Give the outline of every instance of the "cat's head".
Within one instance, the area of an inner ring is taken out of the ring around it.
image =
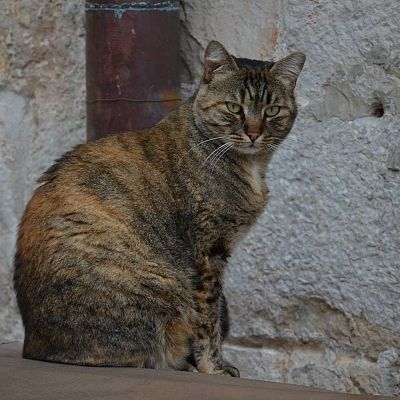
[[[305,56],[301,53],[293,53],[277,62],[259,61],[233,57],[227,51],[219,42],[211,41],[206,49],[204,63],[204,75],[194,102],[194,114],[197,125],[211,137],[221,137],[221,142],[233,144],[224,148],[231,147],[241,153],[253,154],[261,152],[271,152],[286,137],[293,125],[297,112],[294,94],[295,84],[305,62]]]

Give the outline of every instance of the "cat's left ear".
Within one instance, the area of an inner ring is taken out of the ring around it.
[[[211,41],[208,45],[205,52],[204,61],[204,74],[203,78],[205,83],[209,83],[211,80],[221,78],[238,70],[238,68],[233,58],[223,46],[222,44],[216,41]]]
[[[296,52],[276,62],[268,72],[272,76],[283,83],[288,86],[292,89],[295,87],[298,77],[304,65],[306,58],[304,54],[300,52]]]

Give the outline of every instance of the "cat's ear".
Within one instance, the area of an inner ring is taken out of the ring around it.
[[[282,81],[283,83],[291,88],[295,87],[298,77],[304,65],[306,58],[304,54],[300,52],[296,52],[276,62],[268,72],[272,76],[278,80]]]
[[[205,52],[204,63],[204,74],[203,78],[205,83],[209,83],[211,80],[220,78],[238,70],[238,68],[233,58],[223,46],[223,45],[216,41],[211,41],[208,45]]]

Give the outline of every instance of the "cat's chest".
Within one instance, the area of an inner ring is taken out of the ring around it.
[[[215,227],[218,231],[221,237],[227,236],[240,239],[243,235],[253,225],[265,206],[268,194],[268,189],[264,180],[264,174],[258,165],[254,164],[228,174],[212,177],[203,187],[203,191],[198,195],[197,209],[199,218],[198,221],[208,221],[205,225]]]
[[[268,195],[268,188],[265,181],[265,169],[258,163],[253,162],[245,165],[235,171],[233,171],[227,180],[225,194],[227,202],[230,202],[233,197],[244,213],[248,213],[252,214],[261,212],[265,205]]]
[[[244,168],[241,176],[233,178],[231,185],[231,190],[226,193],[226,203],[230,205],[228,213],[225,214],[228,221],[230,215],[235,215],[233,219],[237,229],[237,235],[240,240],[243,235],[254,223],[265,207],[268,196],[268,189],[264,177],[265,175],[259,165],[253,164]],[[233,210],[232,214],[229,213]]]
[[[246,181],[251,189],[250,193],[248,194],[250,198],[257,198],[257,201],[261,197],[263,197],[264,192],[268,190],[264,178],[265,174],[260,165],[256,163],[254,163],[247,166],[243,168],[243,176]]]

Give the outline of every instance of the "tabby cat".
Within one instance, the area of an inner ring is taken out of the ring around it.
[[[196,94],[154,127],[139,132],[119,134],[81,145],[67,153],[45,172],[21,220],[15,260],[15,290],[25,329],[23,356],[27,358],[72,364],[99,366],[125,366],[198,371],[204,373],[239,376],[238,370],[224,361],[221,354],[221,345],[228,332],[228,311],[222,289],[223,277],[229,256],[238,242],[254,223],[266,205],[269,190],[264,180],[267,166],[275,149],[290,132],[296,116],[294,89],[305,60],[304,54],[294,53],[275,63],[232,57],[220,43],[212,40],[206,49],[203,78]]]

